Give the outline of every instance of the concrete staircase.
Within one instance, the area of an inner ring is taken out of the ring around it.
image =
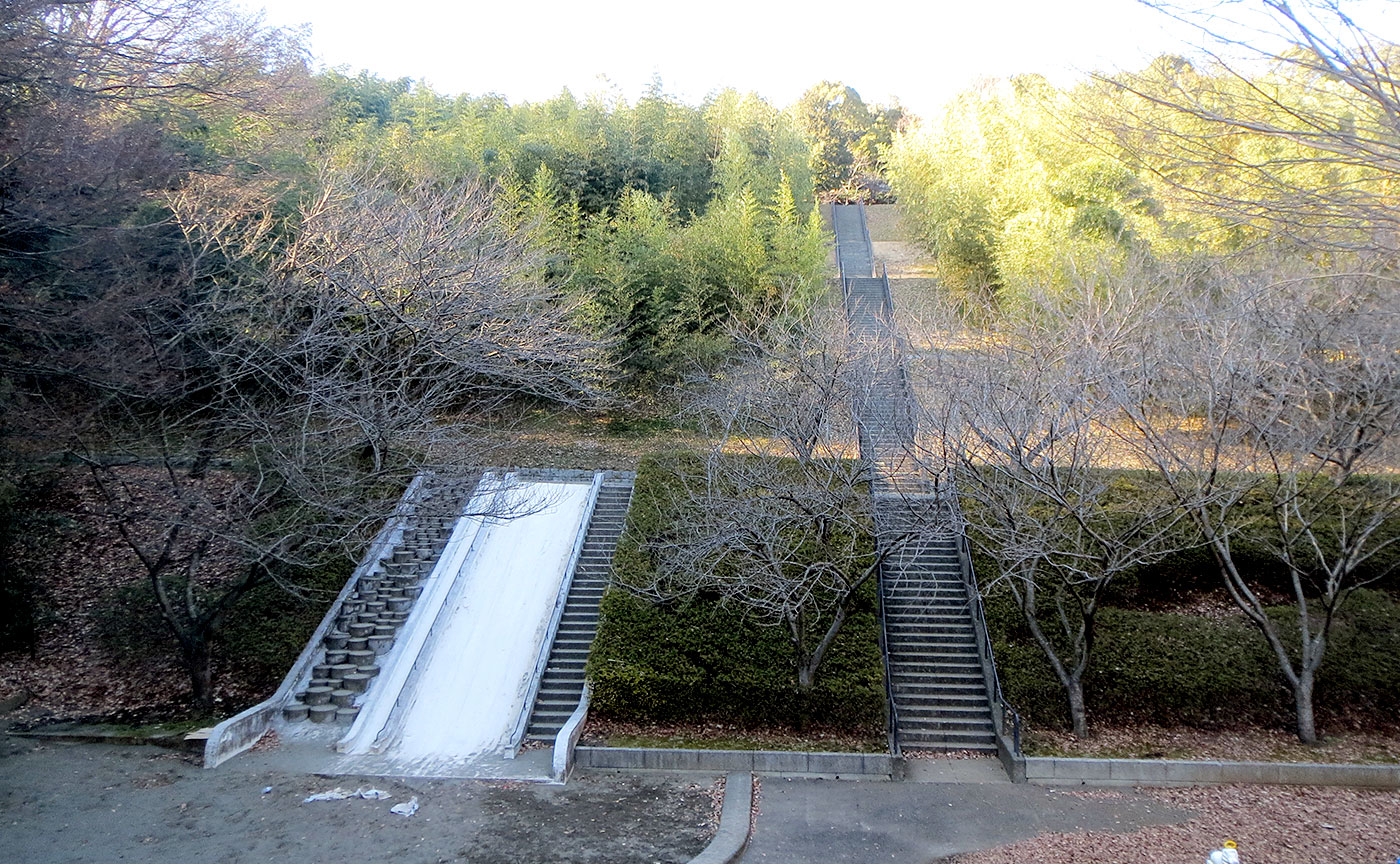
[[[913,399],[903,373],[898,347],[889,322],[891,314],[883,278],[855,278],[848,280],[846,307],[849,334],[868,367],[856,412],[859,421],[861,455],[872,465],[875,494],[917,494],[921,488],[921,472],[913,453],[916,426],[912,410]]]
[[[862,207],[835,206],[832,214],[843,271],[848,334],[867,360],[866,388],[855,408],[860,430],[861,456],[871,467],[878,547],[888,555],[880,575],[889,691],[895,714],[895,739],[900,749],[997,750],[989,697],[955,534],[935,534],[930,527],[949,523],[928,487],[914,453],[916,430],[913,396],[903,370],[903,361],[893,325],[893,311],[886,278],[870,278],[873,262]]]
[[[552,741],[579,703],[584,685],[586,661],[597,630],[600,600],[609,580],[613,555],[624,526],[635,475],[621,472],[608,472],[602,482],[557,632],[539,688],[526,734],[526,739]]]
[[[837,244],[837,257],[846,278],[867,277],[873,275],[873,256],[862,207],[835,205],[832,209],[832,216]]]
[[[928,534],[932,499],[920,501],[895,498],[877,500],[876,515],[880,536],[898,547],[883,567],[881,583],[892,694],[898,720],[897,735],[901,749],[996,751],[996,741],[985,679],[959,558],[957,537],[951,533]]]
[[[356,717],[379,670],[378,657],[389,650],[422,589],[419,583],[432,569],[448,540],[457,517],[478,479],[437,479],[429,482],[419,497],[396,546],[359,579],[352,594],[341,604],[333,629],[324,637],[321,660],[313,667],[310,680],[282,710],[285,720],[348,724]]]

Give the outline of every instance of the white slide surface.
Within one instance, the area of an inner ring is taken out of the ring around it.
[[[529,496],[537,512],[481,526],[438,619],[437,634],[421,648],[420,672],[398,710],[403,715],[389,722],[400,730],[383,754],[397,762],[423,765],[458,763],[486,755],[498,755],[507,746],[528,694],[556,603],[589,502],[590,486],[576,483],[523,483],[500,495]]]

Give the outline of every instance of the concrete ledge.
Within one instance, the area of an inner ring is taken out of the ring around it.
[[[1142,785],[1152,786],[1238,784],[1267,784],[1388,788],[1400,788],[1400,765],[1368,765],[1170,760],[1136,760],[1030,757],[1025,760],[1026,778],[1029,782],[1043,784]]]
[[[98,725],[56,724],[49,727],[39,727],[32,729],[7,731],[10,736],[53,743],[83,744],[90,743],[128,745],[148,745],[199,752],[206,746],[204,738],[190,739],[187,731],[125,732]]]
[[[719,826],[715,836],[703,851],[688,864],[732,864],[739,859],[749,839],[753,784],[752,774],[745,772],[731,772],[726,778],[724,798]]]
[[[888,754],[868,753],[811,753],[807,752],[589,747],[581,746],[575,749],[575,765],[580,768],[636,770],[753,772],[763,774],[805,775],[843,778],[888,779],[897,776],[903,761]]]
[[[561,783],[566,781],[569,773],[574,766],[575,750],[578,741],[582,734],[591,701],[591,684],[585,680],[578,705],[556,735],[552,758],[552,773],[555,780]]]

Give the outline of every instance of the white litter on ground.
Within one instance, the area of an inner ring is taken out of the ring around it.
[[[339,800],[344,800],[352,798],[358,798],[368,800],[382,800],[391,798],[392,794],[382,790],[361,788],[351,792],[339,787],[331,790],[311,795],[303,799],[303,803]],[[265,792],[270,791],[270,786]]]
[[[411,817],[419,810],[418,800],[415,795],[409,801],[394,806],[390,808],[390,812],[400,816]]]

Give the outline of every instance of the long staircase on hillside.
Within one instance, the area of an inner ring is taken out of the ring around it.
[[[913,394],[906,377],[893,322],[893,307],[887,276],[873,277],[873,257],[862,206],[835,206],[833,210],[848,329],[854,347],[867,359],[866,385],[855,407],[860,433],[861,456],[871,468],[878,547],[887,556],[880,573],[889,691],[893,709],[895,742],[902,749],[996,751],[996,735],[968,585],[960,555],[960,537],[951,530],[945,504],[930,492],[913,453],[917,438]]]
[[[609,579],[613,555],[623,530],[632,492],[635,474],[609,471],[602,482],[557,632],[539,688],[526,734],[527,739],[552,741],[579,703],[584,685],[586,660],[598,626],[600,601]]]

